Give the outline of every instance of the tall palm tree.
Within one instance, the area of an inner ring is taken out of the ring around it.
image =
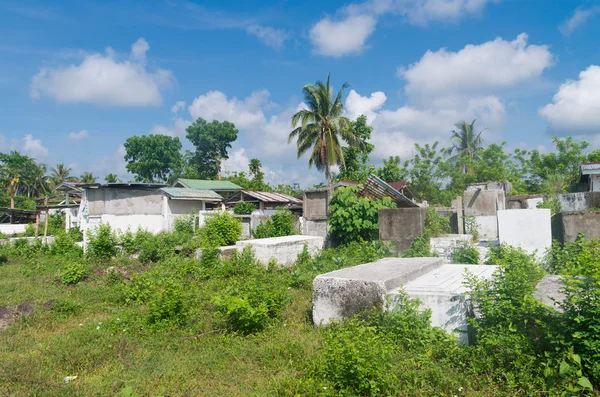
[[[334,95],[333,89],[330,84],[330,75],[328,74],[326,82],[318,81],[314,84],[305,85],[302,90],[307,109],[300,110],[293,115],[291,119],[293,130],[289,135],[288,144],[297,138],[297,150],[299,158],[308,151],[312,149],[309,159],[309,168],[314,165],[320,171],[324,171],[328,182],[331,183],[331,166],[337,163],[344,163],[340,137],[351,146],[359,146],[360,142],[355,135],[347,118],[343,116],[343,108],[342,99],[344,90],[348,87],[348,83],[343,84],[340,90]]]
[[[69,180],[72,169],[64,163],[58,163],[55,167],[51,168],[50,179],[55,186],[61,183]]]
[[[91,184],[96,183],[97,176],[95,178],[91,172],[85,172],[80,176],[79,181],[84,183]]]
[[[446,154],[451,156],[450,159],[467,158],[474,160],[479,160],[478,152],[482,150],[482,146],[483,140],[481,136],[482,133],[485,129],[477,133],[476,134],[474,125],[476,121],[476,119],[469,123],[463,120],[455,124],[458,130],[451,130],[452,138],[451,136],[452,146],[444,151]],[[463,165],[463,173],[466,173],[466,166]]]
[[[104,179],[106,183],[114,183],[121,182],[121,181],[116,174],[112,173],[109,173]]]

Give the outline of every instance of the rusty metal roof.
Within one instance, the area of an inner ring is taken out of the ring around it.
[[[169,187],[159,189],[172,199],[191,200],[214,201],[222,201],[223,198],[218,194],[211,190],[205,190],[190,188],[186,188]]]
[[[581,171],[585,171],[600,170],[600,162],[593,162],[591,163],[587,163],[581,164]]]
[[[375,199],[380,199],[384,197],[389,197],[400,207],[418,207],[418,205],[381,179],[375,175],[370,175],[366,182],[363,184],[358,193],[359,196]]]
[[[248,195],[260,201],[270,203],[285,203],[302,204],[302,200],[285,194],[274,192],[266,192],[246,190],[242,190],[241,193]]]

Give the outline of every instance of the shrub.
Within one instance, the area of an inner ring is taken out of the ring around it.
[[[547,200],[546,197],[543,201],[539,202],[536,206],[538,208],[544,208],[549,209],[551,210],[551,214],[552,216],[560,212],[561,212],[561,205],[560,201],[557,197],[553,197]]]
[[[99,259],[111,259],[117,252],[117,245],[118,241],[116,235],[112,230],[109,224],[101,224],[96,228],[89,232],[88,249],[87,253],[89,257]]]
[[[33,223],[30,223],[26,225],[24,235],[26,237],[34,237],[35,235],[35,227]]]
[[[332,238],[335,242],[343,245],[348,244],[354,241],[368,241],[377,240],[379,231],[378,226],[378,210],[384,208],[393,208],[397,205],[388,197],[377,200],[373,200],[357,196],[358,187],[343,187],[335,190],[332,198],[330,202],[330,215],[328,220],[330,227],[330,231]]]
[[[410,248],[402,252],[401,256],[406,258],[415,257],[436,257],[438,256],[437,252],[432,252],[430,244],[430,238],[425,235],[421,235],[416,237],[412,244]]]
[[[75,284],[79,282],[85,278],[87,271],[87,265],[82,262],[71,262],[66,264],[60,272],[60,277],[62,284],[66,285],[70,285]]]
[[[246,215],[251,214],[254,210],[258,209],[256,205],[252,203],[240,201],[233,208],[233,210],[234,214],[239,215]]]
[[[464,246],[455,248],[452,252],[451,256],[453,263],[460,264],[478,264],[480,259],[480,254],[476,247],[466,244]]]
[[[53,242],[49,246],[49,251],[51,255],[59,256],[63,256],[80,257],[82,254],[82,248],[78,246],[68,234],[63,230],[61,230],[54,236],[55,238]]]
[[[425,235],[430,238],[439,236],[444,234],[448,234],[452,233],[450,222],[449,218],[439,215],[434,207],[429,207],[427,210],[424,222],[424,227]]]
[[[186,237],[188,238],[195,233],[198,222],[198,218],[196,214],[190,214],[188,215],[182,216],[175,219],[173,226],[173,233],[180,235],[185,239]]]
[[[48,220],[48,231],[47,235],[54,236],[61,232],[65,231],[66,216],[64,212],[60,211],[50,214]],[[44,229],[42,227],[42,235]]]
[[[82,231],[78,228],[74,227],[76,228],[70,228],[67,233],[71,239],[75,242],[82,242],[83,240],[83,235]]]
[[[474,216],[465,216],[464,219],[465,234],[471,234],[473,238],[474,241],[480,240],[479,239],[480,228]]]
[[[216,247],[231,245],[241,238],[242,231],[241,222],[230,213],[226,211],[218,212],[208,215],[204,225],[200,231],[203,246],[211,247],[210,246]]]
[[[290,210],[286,208],[281,208],[276,210],[274,214],[265,221],[259,224],[253,232],[253,237],[258,238],[267,238],[292,235],[296,233],[295,226],[296,218]]]
[[[148,305],[148,312],[147,319],[150,324],[159,325],[178,326],[184,323],[187,317],[187,312],[184,304],[183,293],[183,288],[181,284],[175,280],[167,280],[162,289],[154,293]]]
[[[225,296],[219,296],[213,299],[213,303],[217,308],[217,310],[226,316],[228,326],[231,330],[240,332],[243,334],[249,334],[261,331],[268,322],[268,310],[264,302],[254,306],[249,302],[247,298],[237,296],[227,295]]]

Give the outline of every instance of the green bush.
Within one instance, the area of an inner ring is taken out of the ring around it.
[[[64,232],[66,228],[65,226],[66,222],[66,217],[65,213],[61,211],[58,211],[53,214],[50,214],[48,220],[48,231],[47,235],[54,236],[61,232]],[[40,226],[43,235],[43,224]]]
[[[241,222],[230,213],[226,211],[216,211],[206,217],[205,223],[200,230],[200,234],[203,246],[208,247],[215,247],[231,245],[240,239],[242,232]]]
[[[246,202],[240,201],[233,208],[233,210],[234,214],[239,215],[248,215],[252,213],[253,211],[257,209],[257,206],[253,203]]]
[[[26,225],[24,235],[26,237],[34,237],[35,235],[35,225],[32,223],[30,223]]]
[[[453,263],[460,264],[478,264],[480,259],[480,254],[476,247],[466,244],[464,246],[455,248],[452,252],[451,256]]]
[[[421,235],[416,237],[412,244],[410,248],[402,252],[401,256],[406,258],[415,257],[436,257],[438,256],[437,252],[432,252],[430,244],[430,238],[425,235]]]
[[[292,235],[297,233],[295,227],[296,217],[288,208],[281,208],[276,210],[274,214],[266,220],[258,225],[253,232],[253,237],[258,239]]]
[[[55,236],[54,240],[49,246],[49,251],[51,255],[60,256],[64,256],[79,257],[83,254],[82,248],[77,245],[70,236],[64,230],[60,230]]]
[[[191,214],[182,216],[175,219],[173,226],[173,233],[180,235],[185,239],[190,237],[195,233],[198,222],[198,216],[195,214]]]
[[[75,284],[81,281],[86,277],[87,273],[87,265],[82,262],[71,262],[64,265],[60,272],[60,277],[62,284],[66,285],[70,285]]]
[[[545,199],[536,205],[537,208],[542,208],[549,209],[551,210],[551,214],[552,216],[560,212],[561,212],[561,205],[560,201],[557,197],[553,197],[549,199]]]
[[[227,324],[230,329],[234,331],[238,331],[244,334],[249,334],[261,331],[268,322],[268,310],[265,303],[260,303],[254,306],[244,297],[228,295],[215,297],[212,302],[216,306],[218,311],[225,315],[227,319]]]
[[[90,258],[101,259],[109,259],[116,255],[118,242],[116,234],[112,230],[109,224],[101,224],[96,228],[89,232],[87,254]]]
[[[82,242],[83,240],[83,235],[82,231],[78,228],[74,227],[75,228],[70,228],[67,233],[71,239],[75,242]]]
[[[388,196],[378,200],[373,200],[357,196],[358,187],[343,187],[335,190],[329,206],[330,210],[329,223],[331,236],[333,241],[343,245],[348,244],[354,241],[368,241],[377,240],[379,231],[378,224],[378,210],[384,208],[394,208],[396,205]]]
[[[433,207],[429,207],[427,210],[424,222],[424,227],[425,235],[430,238],[452,233],[450,222],[449,218],[443,216],[438,214],[437,210]]]
[[[184,292],[182,284],[175,280],[167,280],[161,289],[153,293],[148,304],[148,312],[147,319],[150,324],[164,326],[180,326],[187,320],[187,311],[184,302]]]

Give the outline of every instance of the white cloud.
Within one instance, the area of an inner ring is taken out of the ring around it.
[[[584,24],[587,20],[596,15],[600,12],[600,6],[596,6],[587,9],[581,8],[576,9],[572,16],[563,23],[559,28],[559,29],[562,34],[567,36],[571,34],[580,26]]]
[[[376,20],[372,15],[357,15],[355,16],[349,16],[339,21],[334,21],[329,18],[325,18],[316,23],[310,30],[309,35],[311,41],[315,47],[315,51],[322,55],[337,57],[353,54],[360,54],[366,47],[366,42],[369,37],[375,30]]]
[[[178,101],[171,107],[171,110],[173,113],[177,113],[184,108],[185,108],[185,101]]]
[[[31,134],[28,134],[24,137],[22,149],[24,153],[33,157],[37,159],[44,158],[48,153],[48,149],[42,145],[41,139],[34,139]]]
[[[229,154],[229,158],[221,163],[221,167],[223,174],[226,174],[236,172],[249,172],[249,166],[248,168],[249,160],[245,148],[241,148]]]
[[[264,44],[277,50],[283,49],[286,40],[290,39],[292,36],[289,32],[280,29],[276,29],[272,27],[256,25],[251,25],[246,28],[246,32],[260,39]]]
[[[42,67],[39,73],[33,76],[31,84],[31,94],[33,98],[48,96],[62,103],[87,103],[106,106],[151,106],[160,105],[162,101],[161,91],[172,86],[175,80],[171,72],[164,69],[148,70],[145,65],[145,60],[149,45],[144,39],[140,39],[132,45],[131,60],[118,60],[113,50],[108,48],[105,55],[98,53],[85,55],[80,65],[61,66],[56,68]]]
[[[378,91],[371,94],[370,97],[364,97],[359,95],[355,90],[351,90],[348,95],[345,102],[345,108],[348,117],[352,120],[356,119],[359,115],[366,115],[368,124],[372,124],[372,120],[375,116],[375,112],[383,106],[387,99],[385,93]]]
[[[192,122],[179,117],[173,118],[173,124],[169,126],[161,125],[160,124],[154,125],[149,134],[155,134],[171,136],[184,137],[186,134],[186,129]]]
[[[379,18],[387,14],[401,16],[407,23],[419,25],[426,25],[431,21],[449,22],[454,23],[466,16],[480,13],[488,3],[496,3],[501,0],[369,0],[362,3],[352,3],[338,10],[335,18],[326,17],[317,22],[310,30],[309,35],[311,41],[315,47],[316,52],[322,55],[337,57],[362,53],[367,47],[367,39],[373,34]]]
[[[225,94],[219,91],[210,91],[203,95],[196,97],[188,108],[190,113],[194,120],[201,117],[209,121],[216,120],[223,121],[225,120],[233,122],[239,128],[245,128],[266,122],[263,110],[263,106],[267,108],[273,105],[269,101],[270,93],[266,90],[254,91],[250,96],[243,100],[238,100],[235,96],[229,100]]]
[[[443,48],[437,51],[427,51],[419,61],[411,65],[406,69],[399,69],[398,74],[407,81],[406,93],[414,99],[430,100],[439,96],[457,92],[464,93],[488,93],[493,90],[502,88],[513,87],[539,77],[545,69],[553,65],[553,56],[546,45],[539,45],[527,44],[527,35],[523,32],[514,40],[509,42],[500,38],[477,45],[468,45],[457,52],[450,52]]]
[[[568,132],[572,130],[591,132],[597,132],[600,127],[600,66],[592,65],[579,74],[579,80],[568,80],[560,86],[559,90],[554,96],[552,102],[539,110],[540,115],[547,119],[554,130]]]
[[[89,136],[88,132],[86,130],[82,130],[78,132],[72,132],[68,134],[68,138],[72,140],[77,141],[81,140]]]

